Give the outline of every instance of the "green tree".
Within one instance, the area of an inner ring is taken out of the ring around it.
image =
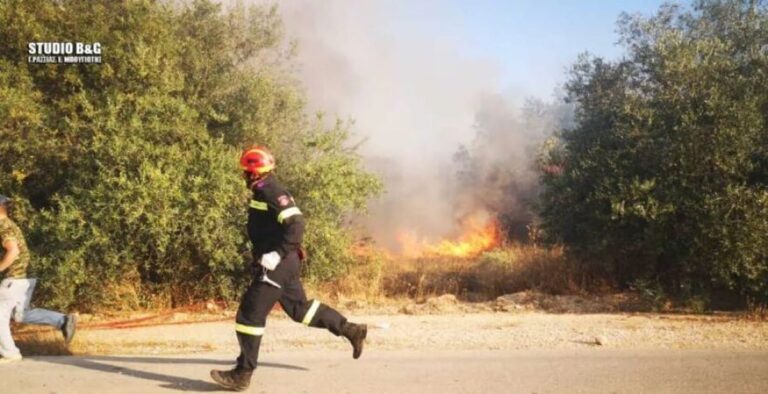
[[[62,308],[139,307],[152,303],[182,303],[209,297],[234,297],[249,278],[250,255],[244,227],[248,195],[236,163],[241,148],[256,142],[271,146],[279,159],[279,175],[295,195],[308,220],[307,244],[314,268],[307,273],[322,280],[342,272],[350,262],[347,251],[351,237],[342,225],[346,212],[364,209],[366,200],[382,188],[378,180],[363,170],[344,123],[326,129],[320,120],[307,117],[301,91],[287,71],[292,49],[283,36],[280,17],[275,7],[236,7],[224,13],[219,5],[209,1],[175,2],[151,1],[29,1],[11,0],[0,3],[0,169],[9,176],[0,178],[0,188],[18,201],[17,217],[26,230],[36,258],[32,268],[41,279],[41,295],[48,304]],[[27,63],[26,48],[30,41],[72,41],[101,42],[103,65],[44,65]]]
[[[617,62],[584,56],[575,64],[567,87],[568,99],[578,104],[576,127],[562,132],[559,141],[552,141],[542,150],[541,169],[562,168],[562,172],[543,171],[542,215],[551,241],[565,243],[582,261],[614,276],[623,285],[638,280],[655,281],[674,294],[709,296],[714,290],[728,289],[746,297],[768,300],[768,225],[766,147],[768,128],[768,3],[761,1],[700,1],[695,2],[691,9],[666,4],[651,18],[623,15],[618,24],[627,55]]]

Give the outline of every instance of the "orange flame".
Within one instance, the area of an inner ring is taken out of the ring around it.
[[[500,244],[501,239],[498,224],[495,220],[481,217],[481,215],[475,215],[463,221],[461,228],[461,234],[453,240],[442,240],[434,243],[424,238],[419,237],[411,231],[400,231],[397,236],[401,249],[401,254],[407,257],[436,256],[469,257],[475,256]]]

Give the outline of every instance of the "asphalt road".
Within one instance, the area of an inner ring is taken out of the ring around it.
[[[618,350],[595,348],[577,350],[461,351],[421,352],[393,351],[369,352],[355,362],[347,352],[294,351],[262,354],[262,366],[256,372],[249,392],[258,393],[616,393],[768,393],[768,351]],[[131,393],[214,392],[219,390],[209,379],[210,368],[226,369],[231,365],[231,355],[213,354],[199,354],[188,356],[118,356],[52,357],[30,357],[19,363],[0,366],[0,393]]]

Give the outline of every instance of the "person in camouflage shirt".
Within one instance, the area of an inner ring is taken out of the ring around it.
[[[7,197],[0,194],[0,242],[2,246],[2,254],[0,258],[0,272],[4,277],[0,284],[0,357],[0,364],[5,364],[22,360],[19,349],[15,345],[10,328],[10,321],[12,317],[18,323],[48,325],[60,328],[67,344],[72,340],[76,327],[76,315],[67,315],[57,312],[38,308],[30,309],[29,304],[36,283],[35,279],[26,277],[30,262],[30,254],[23,235],[20,229],[8,216],[11,206],[11,200]]]
[[[6,242],[16,241],[18,251],[18,255],[6,270],[4,266],[0,265],[0,271],[5,270],[4,278],[19,279],[26,279],[27,269],[29,265],[30,258],[28,249],[24,238],[18,226],[9,218],[6,216],[0,218],[0,240],[4,246]]]

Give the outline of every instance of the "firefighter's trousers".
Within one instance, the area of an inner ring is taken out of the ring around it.
[[[288,253],[275,270],[266,273],[266,279],[262,276],[256,276],[243,296],[238,311],[236,319],[236,332],[241,351],[237,361],[238,368],[246,370],[256,369],[261,339],[264,334],[267,316],[275,304],[279,302],[285,312],[295,321],[311,327],[324,328],[336,335],[341,335],[342,327],[346,322],[346,318],[330,307],[315,300],[307,300],[300,278],[300,263],[296,253]]]

